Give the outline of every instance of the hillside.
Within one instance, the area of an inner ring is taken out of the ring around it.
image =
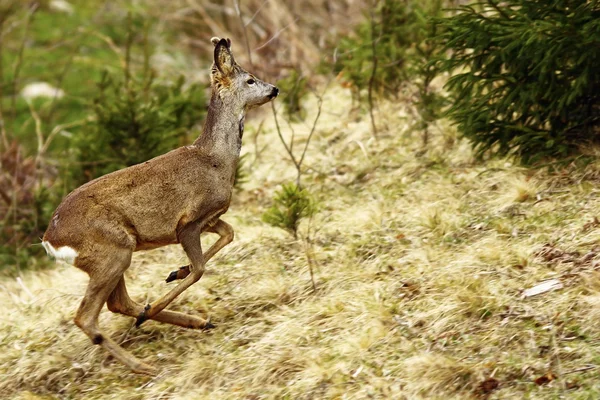
[[[71,266],[23,272],[20,280],[5,278],[0,282],[0,377],[0,397],[18,399],[74,398],[157,399],[236,399],[491,398],[599,398],[598,376],[600,321],[600,286],[598,282],[599,197],[600,163],[577,169],[570,166],[553,171],[520,169],[504,159],[485,163],[475,161],[467,143],[458,140],[452,126],[437,125],[427,152],[421,152],[419,135],[410,129],[412,110],[396,102],[380,102],[376,116],[380,133],[372,138],[368,113],[353,110],[348,90],[333,85],[326,91],[322,117],[308,150],[305,184],[319,200],[319,214],[301,225],[301,241],[261,221],[261,214],[270,206],[273,193],[280,183],[293,179],[295,171],[279,141],[270,109],[254,115],[247,125],[243,151],[248,154],[249,180],[237,194],[224,219],[234,226],[237,238],[207,265],[207,275],[175,301],[171,308],[208,317],[217,327],[209,332],[198,332],[149,321],[136,330],[131,319],[103,310],[100,326],[135,355],[161,369],[158,377],[136,376],[92,344],[72,321],[88,278]],[[126,276],[132,296],[140,302],[155,299],[170,287],[163,281],[170,271],[188,262],[179,247],[174,246],[137,254]],[[306,99],[307,121],[282,126],[283,132],[305,140],[317,111],[315,98]],[[523,291],[549,279],[558,279],[560,289],[530,296]],[[310,282],[309,261],[314,267],[316,292]]]

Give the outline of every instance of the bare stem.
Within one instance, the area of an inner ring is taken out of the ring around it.
[[[26,101],[29,108],[31,115],[35,122],[35,130],[38,143],[37,153],[40,154],[42,150],[44,142],[44,140],[42,130],[42,123],[38,113],[37,112],[30,101]]]
[[[305,246],[305,253],[307,258],[307,262],[309,269],[310,276],[313,289],[313,293],[317,291],[316,285],[314,277],[313,261],[312,252],[312,243],[309,241],[311,240],[309,236],[306,237]]]
[[[130,65],[131,59],[131,50],[133,43],[133,38],[134,38],[132,17],[131,13],[128,13],[127,21],[128,27],[128,34],[125,49],[125,66],[124,70],[125,86],[129,94],[129,85],[131,77]]]
[[[310,276],[313,290],[316,294],[317,289],[314,277],[314,263],[315,265],[314,255],[311,236],[312,214],[309,219],[308,224],[305,240],[304,239],[305,247],[305,253],[307,258],[307,262],[309,269]]]
[[[278,38],[281,33],[285,31],[288,27],[295,23],[300,19],[297,16],[294,20],[287,25],[280,29],[266,42],[262,45],[253,50],[257,51],[265,47],[274,40]]]
[[[24,53],[25,45],[27,40],[30,23],[34,14],[38,8],[38,4],[34,3],[30,8],[27,15],[25,20],[23,37],[20,45],[17,59],[16,63],[14,67],[13,76],[13,83],[11,105],[11,114],[13,122],[16,118],[17,110],[16,103],[18,88],[19,81],[19,77],[21,70],[23,62]]]
[[[111,38],[96,31],[92,30],[89,31],[83,28],[80,28],[80,31],[94,36],[106,43],[108,46],[114,53],[118,58],[122,68],[125,68],[126,63],[121,50],[114,42]]]
[[[281,130],[278,120],[275,106],[273,102],[271,102],[271,106],[273,113],[277,132],[280,139],[287,153],[297,169],[300,167],[283,136]]]
[[[258,8],[252,16],[248,22],[246,22],[245,26],[247,26],[252,22],[253,22],[256,17],[259,13],[265,4],[269,2],[269,0],[265,0]]]
[[[291,154],[292,153],[294,153],[293,147],[295,142],[295,129],[294,129],[290,120],[286,118],[287,119],[284,119],[288,127],[291,132],[291,136],[289,145]]]
[[[3,37],[4,39],[3,30],[4,26],[5,18],[0,18],[0,132],[4,149],[8,150],[8,140],[6,130],[6,125],[4,117],[3,97],[4,79],[3,56],[2,58],[3,50]]]
[[[217,23],[206,11],[204,6],[200,4],[201,2],[197,0],[187,0],[188,5],[195,11],[199,14],[202,19],[208,26],[212,32],[221,32],[225,30],[225,28]]]
[[[254,158],[254,160],[250,167],[252,168],[256,163],[260,161],[260,157],[264,148],[261,151],[258,146],[258,139],[261,132],[264,124],[264,120],[261,120],[261,121],[253,137],[254,153],[255,153]]]
[[[45,116],[45,121],[51,121],[55,111],[58,103],[58,99],[59,89],[61,89],[63,85],[64,80],[72,65],[75,58],[75,56],[78,52],[81,44],[76,42],[63,69],[60,74],[57,81],[56,88],[49,110],[46,117]]]
[[[250,48],[246,25],[243,20],[243,19],[239,2],[239,0],[234,0],[234,2],[235,10],[237,14],[241,24],[244,37],[247,54],[250,65],[253,66],[252,58]]]
[[[48,149],[51,143],[58,133],[62,132],[63,130],[83,125],[89,122],[95,118],[91,117],[86,117],[86,118],[63,124],[57,125],[54,127],[46,139],[41,150],[40,156],[44,156]]]
[[[374,107],[373,94],[373,87],[375,79],[377,69],[378,61],[376,43],[377,41],[375,37],[375,24],[376,26],[374,9],[376,5],[372,0],[370,8],[370,20],[371,36],[372,58],[372,70],[368,86],[368,94],[369,112],[372,126],[373,136],[377,137],[377,129],[373,111]]]
[[[323,100],[321,95],[316,95],[318,99],[318,109],[317,114],[315,118],[310,132],[306,142],[299,162],[300,166],[303,163],[306,153],[308,146],[315,131],[319,119],[322,111],[322,108]]]

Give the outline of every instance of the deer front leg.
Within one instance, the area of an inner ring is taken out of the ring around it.
[[[204,255],[205,262],[207,262],[219,251],[233,240],[234,236],[233,227],[224,221],[219,219],[212,227],[209,227],[206,231],[218,234],[220,237],[209,249]],[[167,283],[172,281],[186,278],[190,273],[190,265],[186,265],[170,273],[166,280]]]
[[[136,325],[138,327],[147,319],[152,318],[160,312],[180,294],[200,279],[204,272],[205,259],[202,253],[200,238],[201,226],[197,223],[191,223],[182,228],[178,236],[180,242],[186,254],[190,260],[190,273],[175,287],[169,292],[153,303],[147,305],[137,318]]]

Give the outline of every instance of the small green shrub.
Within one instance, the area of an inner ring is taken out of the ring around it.
[[[241,190],[244,184],[248,182],[249,178],[249,173],[247,169],[247,165],[248,153],[246,153],[239,158],[235,173],[234,182],[234,188]]]
[[[186,86],[184,77],[180,76],[176,81],[165,82],[157,80],[157,74],[150,66],[151,50],[148,38],[149,25],[141,23],[138,15],[129,14],[128,21],[124,65],[119,73],[103,72],[100,80],[97,85],[98,90],[93,102],[94,121],[85,132],[77,138],[76,143],[83,168],[82,181],[86,181],[116,170],[142,162],[167,152],[190,141],[188,134],[191,128],[204,117],[206,103],[203,88],[196,84]],[[133,52],[137,48],[141,48],[143,52],[138,69],[133,62],[135,58]]]
[[[292,70],[290,75],[278,81],[277,84],[280,90],[284,95],[282,99],[285,114],[288,119],[293,121],[304,120],[306,116],[306,111],[301,103],[303,98],[309,93],[307,78],[299,74],[296,70]]]
[[[373,89],[379,94],[396,96],[401,86],[408,78],[408,67],[411,59],[415,54],[414,44],[422,42],[423,31],[418,27],[425,22],[419,16],[418,12],[422,12],[422,7],[419,2],[413,1],[391,0],[382,0],[376,6],[370,9],[371,13],[365,16],[365,21],[358,26],[354,36],[342,39],[338,46],[338,60],[336,66],[336,72],[341,74],[343,80],[351,84],[358,96],[361,89],[367,88],[372,80]],[[375,75],[371,75],[376,62]]]
[[[308,191],[300,188],[294,183],[282,184],[281,190],[275,192],[274,203],[263,215],[263,220],[271,225],[285,230],[291,233],[296,240],[298,236],[298,228],[302,219],[313,216],[316,211],[316,205],[314,200]]]
[[[479,155],[513,155],[525,163],[532,163],[548,157],[562,157],[571,153],[583,144],[597,140],[600,126],[600,14],[600,2],[596,0],[509,0],[501,2],[488,1],[460,7],[457,14],[441,20],[441,38],[450,55],[439,63],[440,71],[455,72],[446,85],[453,95],[453,104],[448,113],[465,137],[471,141]]]
[[[429,125],[441,117],[443,108],[447,103],[447,98],[431,87],[431,82],[439,74],[433,61],[439,57],[443,48],[437,40],[438,32],[438,25],[434,18],[440,18],[443,13],[443,0],[431,0],[420,8],[414,10],[415,16],[420,21],[414,25],[418,31],[417,36],[423,39],[414,45],[415,53],[411,60],[408,71],[416,88],[416,96],[415,105],[420,117],[417,127],[423,132],[423,145],[427,147],[429,138]]]
[[[139,78],[132,77],[125,81],[106,72],[98,85],[99,93],[94,102],[94,111],[96,118],[87,133],[81,136],[77,142],[84,174],[83,179],[88,180],[125,167],[136,164],[165,153],[189,141],[187,136],[191,127],[204,117],[205,109],[205,101],[203,91],[197,84],[184,89],[184,80],[182,76],[174,85],[156,82],[154,72],[148,71]]]
[[[368,89],[369,108],[373,109],[373,94],[378,95],[396,97],[403,86],[414,93],[414,102],[420,117],[416,127],[423,132],[423,144],[427,146],[429,134],[428,128],[431,123],[440,117],[446,99],[433,89],[430,84],[438,73],[431,61],[441,52],[442,46],[434,39],[437,35],[437,25],[433,20],[442,16],[444,4],[449,1],[438,0],[416,1],[392,0],[383,0],[370,8],[370,13],[365,17],[365,21],[357,27],[354,36],[342,40],[338,47],[338,61],[335,68],[344,83],[352,88],[355,98],[361,99],[361,91]],[[372,121],[375,133],[375,122]]]

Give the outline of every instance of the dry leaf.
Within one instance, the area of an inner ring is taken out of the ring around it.
[[[549,383],[557,378],[553,373],[549,372],[548,373],[544,375],[537,378],[534,382],[539,386],[544,385]]]
[[[579,383],[577,381],[571,380],[566,382],[565,387],[568,390],[576,389],[580,387]]]
[[[565,286],[557,279],[552,279],[540,283],[530,288],[523,291],[523,298],[535,296],[546,292],[561,289]]]
[[[595,216],[593,220],[585,224],[584,225],[582,229],[583,232],[585,232],[600,225],[600,221],[599,221],[598,217]]]
[[[480,392],[484,394],[488,394],[495,390],[499,387],[499,383],[501,383],[496,379],[491,377],[484,380],[484,381],[480,383],[479,388]]]

